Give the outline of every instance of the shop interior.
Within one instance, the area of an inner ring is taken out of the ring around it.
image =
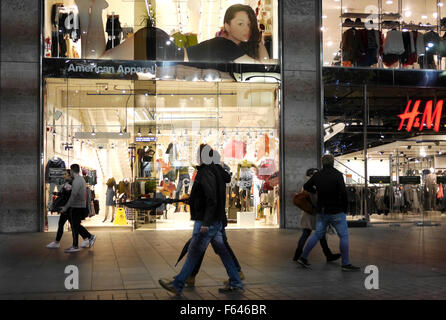
[[[147,0],[94,0],[92,8],[89,0],[45,0],[44,36],[44,54],[45,58],[100,59],[102,54],[100,49],[101,45],[97,39],[106,39],[106,50],[113,49],[134,36],[137,31],[149,26],[155,26],[167,33],[170,37],[169,42],[174,42],[177,47],[186,48],[221,35],[224,16],[227,8],[234,4],[243,4],[250,5],[255,11],[262,35],[262,40],[268,52],[270,59],[277,61],[279,57],[278,0]],[[86,47],[94,49],[89,51]]]
[[[446,54],[446,9],[442,0],[323,0],[322,30],[323,38],[323,52],[324,66],[366,67],[410,69],[429,69],[444,70],[446,66],[445,58]]]
[[[434,125],[429,126],[429,120],[422,121],[426,102],[433,101],[433,106],[437,105],[446,94],[445,89],[437,88],[370,87],[366,90],[362,87],[332,86],[326,85],[325,90],[325,150],[335,156],[335,167],[344,174],[348,195],[348,218],[354,220],[367,218],[374,223],[432,221],[444,221],[446,210],[446,198],[443,192],[446,180],[446,131],[444,114],[440,112],[438,117],[440,125],[437,132]],[[420,125],[408,131],[407,120],[401,125],[400,115],[404,113],[407,106],[413,107],[414,101],[422,101],[419,110],[419,117]],[[431,119],[435,123],[437,117]]]
[[[278,83],[256,83],[193,81],[158,81],[46,78],[44,84],[44,190],[45,198],[43,210],[48,231],[54,227],[53,218],[59,214],[53,211],[52,203],[58,198],[53,193],[58,191],[63,182],[64,169],[75,163],[80,165],[90,190],[94,191],[91,204],[95,214],[83,221],[85,226],[102,226],[144,229],[187,229],[191,227],[189,207],[183,203],[163,205],[156,210],[146,211],[126,208],[123,204],[134,199],[161,198],[179,199],[188,197],[193,186],[196,162],[196,151],[201,143],[207,143],[220,153],[222,161],[232,175],[232,181],[227,186],[227,200],[226,205],[229,228],[275,228],[279,226],[279,100]]]

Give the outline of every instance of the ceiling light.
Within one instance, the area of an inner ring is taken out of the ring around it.
[[[94,136],[96,135],[94,128],[95,127],[93,127],[91,135]]]
[[[393,2],[392,0],[387,0],[386,3],[387,4],[389,5],[394,3]]]
[[[141,134],[141,129],[139,127],[138,131],[138,135],[140,138]]]
[[[408,17],[406,18],[411,17],[412,13],[410,10],[406,10],[408,11],[405,11],[405,17]]]
[[[160,135],[161,133],[159,127],[158,129],[158,133],[156,134]]]
[[[123,134],[122,127],[120,127],[120,130],[119,135],[122,136]]]
[[[438,5],[439,7],[443,7],[444,4],[441,2],[439,2]]]

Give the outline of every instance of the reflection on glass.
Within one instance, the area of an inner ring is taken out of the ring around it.
[[[135,60],[154,60],[204,62],[225,62],[275,64],[278,58],[278,0],[256,1],[248,0],[234,1],[224,0],[219,2],[203,0],[173,1],[150,1],[98,0],[92,2],[88,0],[75,0],[55,1],[47,0],[45,10],[45,56],[94,59]]]

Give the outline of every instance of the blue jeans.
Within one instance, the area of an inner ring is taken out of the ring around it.
[[[303,258],[307,259],[309,254],[319,240],[325,236],[326,230],[328,225],[332,225],[336,229],[337,233],[340,238],[340,248],[342,259],[342,265],[346,265],[350,264],[349,259],[349,244],[348,227],[345,213],[341,213],[337,214],[318,214],[317,217],[316,227],[316,231],[313,235],[308,241],[302,255]]]
[[[243,285],[238,274],[237,269],[231,256],[224,243],[222,232],[223,230],[223,226],[221,222],[215,222],[209,226],[209,231],[206,233],[201,233],[200,229],[202,225],[202,221],[195,221],[191,243],[190,243],[186,260],[179,274],[174,278],[173,285],[176,288],[181,292],[184,287],[186,279],[190,276],[201,259],[202,256],[205,252],[210,242],[211,242],[216,252],[220,257],[226,269],[229,279],[229,285],[235,287],[243,287]]]

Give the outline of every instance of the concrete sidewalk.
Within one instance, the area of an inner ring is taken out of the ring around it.
[[[194,289],[185,289],[183,299],[211,300],[222,299],[446,299],[446,226],[424,228],[411,225],[390,228],[387,224],[366,228],[350,229],[350,247],[352,263],[362,267],[361,272],[351,273],[341,272],[340,262],[326,263],[319,244],[308,258],[312,264],[312,270],[303,269],[291,260],[301,231],[295,230],[263,229],[257,230],[229,230],[228,235],[230,243],[241,264],[246,277],[246,293],[239,296],[219,294],[218,289],[227,276],[221,261],[209,247]],[[62,249],[71,245],[71,233],[64,233],[61,249],[46,249],[45,245],[54,239],[55,233],[0,235],[0,299],[179,299],[158,286],[158,279],[162,277],[170,278],[179,272],[182,263],[174,267],[181,249],[190,236],[191,231],[113,231],[96,233],[98,238],[94,247],[74,254],[65,254]],[[80,290],[68,291],[64,285],[67,275],[63,272],[68,265],[78,266],[80,274]],[[379,269],[379,290],[367,290],[363,284],[367,276],[363,269],[368,265],[376,265]],[[328,236],[329,245],[335,253],[339,243],[337,236]]]

